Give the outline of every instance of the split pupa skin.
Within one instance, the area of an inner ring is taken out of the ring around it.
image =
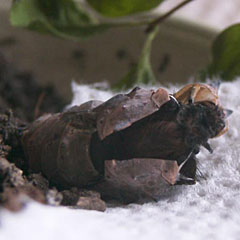
[[[174,95],[170,95],[167,91],[161,88],[156,91],[136,88],[127,94],[119,94],[105,102],[90,102],[72,108],[65,112],[44,116],[36,121],[32,125],[25,133],[22,140],[25,153],[31,170],[35,172],[42,172],[52,183],[61,188],[78,187],[92,187],[105,193],[107,188],[112,189],[117,186],[120,192],[122,187],[129,193],[129,189],[140,189],[147,195],[152,195],[153,185],[157,188],[161,182],[172,185],[182,180],[177,176],[181,175],[185,182],[194,184],[196,172],[196,157],[201,145],[211,150],[208,140],[217,136],[225,129],[226,122],[223,108],[220,106],[217,94],[213,91],[211,96],[210,86],[201,84],[197,85],[186,86]],[[148,187],[151,181],[156,183]],[[206,102],[203,98],[206,93]],[[146,177],[139,178],[140,174]],[[126,163],[121,164],[121,160]],[[123,161],[131,159],[131,161]],[[127,184],[126,179],[129,179]]]

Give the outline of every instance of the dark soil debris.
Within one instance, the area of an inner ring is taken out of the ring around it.
[[[40,115],[51,112],[57,112],[63,109],[66,104],[64,100],[60,98],[52,87],[40,87],[30,73],[20,72],[15,69],[12,65],[8,63],[0,52],[0,89],[1,93],[0,100],[0,206],[14,212],[21,210],[29,201],[34,200],[43,204],[68,206],[85,209],[92,209],[102,211],[106,208],[105,204],[100,198],[99,194],[89,191],[83,191],[75,189],[71,190],[59,191],[55,188],[49,185],[48,180],[42,175],[29,172],[28,168],[28,164],[25,158],[21,144],[21,137],[29,122],[33,120]]]
[[[106,207],[106,205],[104,201],[100,199],[100,194],[94,191],[86,190],[80,190],[76,188],[73,188],[69,190],[65,190],[61,192],[63,196],[63,199],[61,204],[67,206],[72,206],[75,208],[77,208],[91,210],[105,211]]]
[[[62,110],[66,103],[56,92],[52,86],[45,87],[41,87],[31,73],[27,72],[21,72],[17,70],[10,64],[6,60],[0,52],[0,90],[1,94],[0,99],[0,107],[4,109],[11,108],[16,116],[24,120],[31,121],[35,118],[44,113],[55,112]],[[38,116],[35,116],[37,112]],[[39,109],[36,108],[39,107]]]

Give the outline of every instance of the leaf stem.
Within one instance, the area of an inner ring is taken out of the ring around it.
[[[191,2],[195,0],[185,0],[179,4],[163,15],[149,23],[149,24],[146,30],[144,31],[147,33],[152,32],[156,25],[157,25],[161,23],[165,20],[171,15],[177,11],[179,9]]]

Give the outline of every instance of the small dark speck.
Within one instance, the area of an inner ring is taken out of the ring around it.
[[[54,140],[56,140],[60,137],[59,136],[58,134],[54,134]]]
[[[129,63],[129,67],[130,69],[137,65],[138,64],[134,61],[132,61]]]
[[[154,185],[154,181],[148,181],[148,185],[150,186]]]
[[[0,40],[0,46],[2,47],[6,47],[4,46],[8,47],[16,44],[17,42],[17,41],[14,37],[10,36],[9,37],[5,37],[1,39]]]
[[[85,58],[87,54],[85,50],[81,49],[76,49],[78,50],[74,50],[72,54],[73,58],[76,59],[81,59]]]
[[[117,49],[116,56],[119,60],[123,60],[128,58],[128,54],[126,50],[124,49],[119,49],[118,51]]]
[[[158,72],[161,73],[165,72],[167,68],[169,65],[171,58],[169,54],[167,53],[165,53],[161,59],[158,69]]]

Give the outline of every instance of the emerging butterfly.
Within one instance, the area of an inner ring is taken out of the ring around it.
[[[99,191],[105,200],[115,200],[126,203],[143,201],[156,199],[171,185],[178,183],[194,184],[196,177],[196,155],[202,146],[213,152],[207,140],[221,135],[227,131],[227,124],[226,119],[231,112],[222,108],[218,100],[217,90],[207,84],[189,84],[174,94],[169,94],[165,89],[148,90],[137,87],[127,94],[119,94],[105,102],[92,101],[73,107],[67,111],[62,113],[44,115],[33,123],[24,134],[22,140],[25,154],[28,160],[30,169],[35,172],[41,172],[55,185],[60,188],[81,187],[92,189]]]

